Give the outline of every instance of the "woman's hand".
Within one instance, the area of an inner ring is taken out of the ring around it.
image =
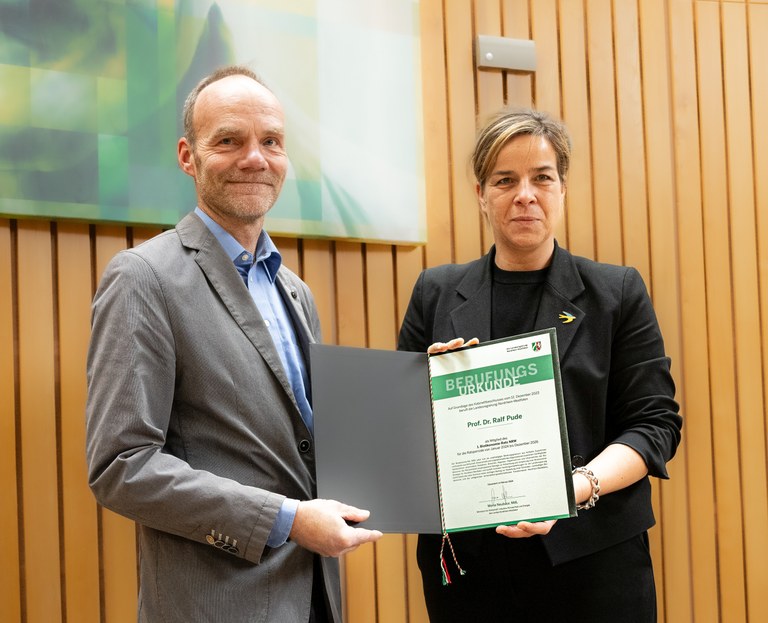
[[[520,522],[515,525],[505,525],[497,526],[496,531],[499,534],[511,538],[525,538],[536,535],[547,535],[557,520],[548,520],[539,522]]]
[[[479,343],[479,338],[473,338],[466,342],[465,342],[463,338],[455,338],[446,343],[437,342],[429,346],[427,350],[427,354],[435,354],[463,347],[464,346],[471,346]]]

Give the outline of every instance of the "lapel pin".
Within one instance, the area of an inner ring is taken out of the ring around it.
[[[558,316],[563,322],[565,324],[571,323],[575,318],[575,316],[567,312],[563,311]]]

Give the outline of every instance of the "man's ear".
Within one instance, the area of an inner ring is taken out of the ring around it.
[[[195,162],[193,151],[191,146],[185,137],[179,139],[177,147],[177,157],[179,166],[182,171],[194,178],[196,177]]]

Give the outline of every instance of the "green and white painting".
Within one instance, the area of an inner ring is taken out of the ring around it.
[[[289,171],[282,195],[268,216],[267,227],[272,234],[410,243],[426,241],[418,0],[29,0],[0,0],[0,215],[171,226],[196,205],[193,182],[176,167],[176,144],[181,132],[181,108],[186,95],[203,76],[219,66],[236,62],[251,67],[276,94],[285,107]]]

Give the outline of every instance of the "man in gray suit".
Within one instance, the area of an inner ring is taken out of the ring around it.
[[[263,228],[264,217],[278,197],[287,169],[281,104],[247,67],[226,67],[205,78],[191,93],[184,106],[184,136],[178,143],[179,167],[194,179],[199,206],[174,228],[135,248],[118,253],[106,269],[93,303],[92,334],[88,361],[87,452],[90,485],[100,504],[136,521],[139,525],[140,571],[139,621],[151,622],[342,621],[337,557],[382,534],[348,525],[367,519],[368,512],[331,500],[314,500],[315,474],[310,383],[307,371],[308,344],[320,340],[320,325],[312,294],[300,278],[282,265],[279,253]]]

